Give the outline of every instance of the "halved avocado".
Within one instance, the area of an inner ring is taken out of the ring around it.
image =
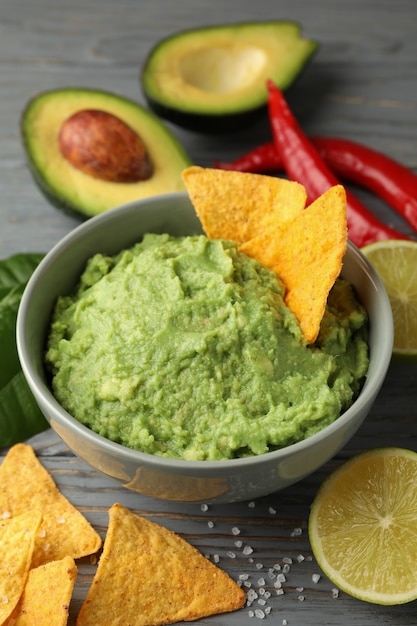
[[[130,201],[154,195],[183,190],[184,186],[181,176],[182,170],[191,164],[190,158],[178,140],[154,114],[131,100],[109,92],[79,88],[66,88],[41,93],[29,101],[22,114],[21,121],[22,139],[31,172],[40,189],[53,205],[85,219]],[[64,155],[60,145],[61,129],[67,121],[78,112],[103,112],[115,116],[119,122],[129,128],[132,135],[138,136],[146,150],[146,157],[151,165],[149,178],[133,182],[113,182],[95,177],[79,169]]]
[[[270,78],[283,90],[290,86],[318,47],[318,42],[301,38],[299,24],[287,21],[268,21],[264,22],[248,22],[186,30],[163,39],[150,51],[141,72],[142,89],[149,105],[158,115],[186,128],[202,132],[213,133],[241,129],[258,118],[266,109],[267,94],[266,81]]]

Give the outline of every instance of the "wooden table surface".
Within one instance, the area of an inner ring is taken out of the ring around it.
[[[291,103],[305,129],[310,133],[341,136],[362,141],[417,170],[417,5],[415,0],[283,0],[279,2],[238,0],[180,0],[168,2],[161,0],[54,0],[2,0],[0,7],[0,258],[19,252],[46,251],[80,222],[51,207],[34,185],[26,165],[19,134],[19,118],[26,101],[38,91],[70,86],[108,89],[144,103],[138,80],[139,70],[150,47],[162,37],[180,29],[216,23],[266,19],[290,19],[302,23],[304,35],[320,41],[320,49],[291,92]],[[108,509],[116,500],[181,534],[234,577],[247,573],[253,589],[266,588],[265,605],[255,603],[239,612],[200,621],[216,625],[251,624],[258,619],[249,610],[264,609],[266,621],[279,625],[409,626],[417,624],[416,603],[391,608],[370,605],[333,591],[334,585],[323,575],[314,583],[313,576],[321,573],[311,554],[307,531],[308,510],[321,481],[346,458],[371,447],[393,445],[417,449],[417,369],[413,365],[392,363],[382,390],[365,423],[348,445],[326,466],[293,487],[251,503],[211,506],[205,511],[198,505],[181,505],[155,500],[127,491],[74,457],[50,430],[30,440],[65,495],[79,507],[104,536]],[[210,137],[171,127],[197,164],[208,166],[216,159],[228,160],[270,137],[267,119],[235,135]],[[76,614],[92,578],[95,567],[83,561],[75,589],[70,621],[74,625]],[[354,190],[382,218],[407,232],[406,226],[382,201],[362,190]],[[268,572],[275,563],[283,564],[291,558],[282,593],[278,596]],[[243,554],[240,541],[253,547],[251,558]]]

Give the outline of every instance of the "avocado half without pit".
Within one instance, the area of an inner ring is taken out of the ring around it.
[[[158,115],[180,126],[204,133],[215,133],[241,129],[258,119],[266,108],[267,96],[266,81],[271,78],[283,91],[291,85],[318,47],[316,42],[301,37],[299,24],[287,21],[267,21],[214,26],[183,31],[162,40],[150,51],[141,72],[142,89],[149,105]]]
[[[190,158],[178,140],[157,116],[133,101],[109,92],[76,88],[66,88],[41,93],[29,101],[22,114],[21,123],[22,139],[31,173],[39,188],[54,206],[85,219],[120,205],[137,199],[159,194],[183,190],[182,171],[191,164]]]

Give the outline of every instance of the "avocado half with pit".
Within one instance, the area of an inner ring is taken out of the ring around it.
[[[209,133],[221,132],[241,129],[255,121],[265,112],[267,99],[266,81],[271,78],[283,91],[291,85],[318,47],[318,42],[302,38],[300,25],[287,21],[266,21],[214,26],[183,31],[161,40],[149,53],[141,72],[142,89],[149,105],[158,115],[188,129]]]
[[[22,114],[21,121],[21,135],[31,172],[40,189],[53,205],[69,213],[86,219],[122,204],[144,197],[183,190],[182,171],[192,163],[183,146],[166,126],[153,113],[133,101],[110,92],[79,88],[65,88],[41,93],[29,101]]]

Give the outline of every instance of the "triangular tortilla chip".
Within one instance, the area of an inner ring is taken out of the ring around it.
[[[66,557],[61,560],[48,563],[31,570],[28,577],[23,593],[16,607],[4,626],[65,626],[68,621],[70,603],[77,574],[77,569],[73,557]]]
[[[236,610],[244,605],[246,597],[241,588],[225,573],[179,536],[165,528],[133,513],[119,504],[114,504],[109,511],[109,527],[97,571],[77,620],[77,626],[126,626],[156,626],[184,620],[193,620],[214,614]]]
[[[40,511],[32,510],[18,516],[0,520],[0,624],[4,623],[16,607],[27,581],[35,543],[35,538],[39,530],[42,517]]]
[[[190,198],[206,235],[212,239],[226,239],[242,243],[276,227],[276,223],[282,223],[293,218],[304,210],[306,202],[306,192],[304,187],[296,182],[265,175],[206,168],[192,166],[183,171],[182,176]]]
[[[32,448],[26,444],[16,444],[8,452],[0,468],[0,516],[5,515],[15,516],[29,510],[39,510],[42,514],[42,522],[36,541],[33,556],[32,567],[36,567],[49,561],[61,559],[66,556],[77,558],[97,552],[101,545],[101,538],[81,513],[60,493],[53,479],[37,458]]]
[[[239,249],[275,271],[286,287],[285,302],[296,316],[307,343],[313,343],[318,335],[329,292],[340,273],[347,244],[346,201],[345,189],[340,185],[336,185],[322,195],[293,220],[242,245]]]

